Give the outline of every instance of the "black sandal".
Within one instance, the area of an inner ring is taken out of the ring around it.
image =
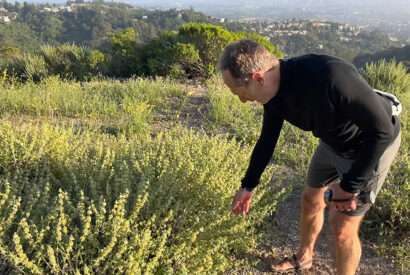
[[[311,267],[312,259],[309,260],[303,263],[300,262],[297,258],[295,254],[292,254],[294,255],[290,258],[291,257],[286,257],[278,264],[276,265],[280,265],[284,263],[285,262],[289,262],[292,266],[291,268],[283,269],[274,269],[275,264],[271,266],[271,270],[274,272],[279,273],[284,273],[292,271],[296,272],[296,274],[301,274],[302,270],[306,270],[310,268]]]

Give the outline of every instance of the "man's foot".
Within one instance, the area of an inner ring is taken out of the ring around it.
[[[287,272],[292,271],[301,272],[302,270],[306,270],[312,267],[312,259],[302,262],[298,260],[295,254],[291,257],[286,257],[279,263],[275,265],[271,265],[271,267],[272,271],[277,272]]]

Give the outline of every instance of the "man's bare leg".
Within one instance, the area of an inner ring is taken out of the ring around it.
[[[304,191],[302,196],[300,224],[300,236],[301,240],[300,247],[296,255],[298,259],[302,264],[312,259],[313,255],[313,249],[318,235],[322,229],[324,218],[324,210],[326,206],[324,202],[324,193],[327,189],[327,187],[323,188],[314,188],[307,186]],[[281,270],[294,267],[287,261],[280,264],[272,266],[272,270]],[[308,268],[311,266],[307,266],[304,268]]]
[[[335,251],[337,274],[342,275],[353,275],[358,267],[361,255],[361,245],[358,234],[360,223],[363,217],[364,216],[348,216],[337,211],[331,210],[329,219],[334,243]]]

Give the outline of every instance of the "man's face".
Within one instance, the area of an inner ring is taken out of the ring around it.
[[[260,97],[256,87],[254,81],[250,80],[247,86],[245,83],[239,83],[241,82],[235,79],[234,79],[229,70],[223,70],[222,75],[223,79],[225,83],[234,95],[238,96],[241,101],[241,102],[245,103],[248,101],[253,101],[262,102],[260,101]]]

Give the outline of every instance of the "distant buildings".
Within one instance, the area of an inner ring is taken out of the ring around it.
[[[0,16],[0,21],[4,23],[7,23],[11,21],[8,16]]]

